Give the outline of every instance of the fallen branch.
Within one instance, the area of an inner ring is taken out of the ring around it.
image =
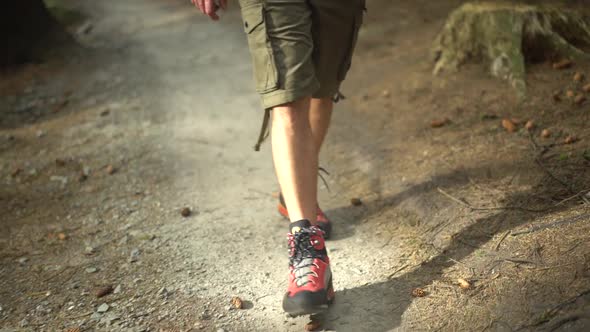
[[[580,215],[560,220],[545,224],[535,225],[525,230],[520,231],[511,233],[512,236],[527,234],[535,232],[542,230],[559,226],[572,224],[576,222],[586,220],[590,220],[590,213]]]

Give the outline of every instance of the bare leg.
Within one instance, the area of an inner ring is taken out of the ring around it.
[[[276,174],[288,209],[291,222],[306,219],[315,225],[316,219],[317,185],[318,152],[310,123],[310,98],[306,97],[291,103],[273,108],[272,131],[272,151]]]
[[[328,130],[332,114],[333,107],[333,103],[332,98],[312,98],[310,104],[310,113],[309,118],[314,142],[318,155]]]

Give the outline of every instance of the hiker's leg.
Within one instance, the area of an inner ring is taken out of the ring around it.
[[[333,109],[333,101],[331,97],[326,98],[312,98],[310,104],[310,115],[309,113],[310,124],[314,141],[314,144],[316,148],[317,154],[319,154],[322,145],[328,131]]]
[[[318,155],[310,122],[310,97],[304,97],[296,101],[273,108],[273,115],[271,132],[273,157],[276,173],[289,213],[290,221],[296,221],[307,218],[313,224],[316,220]]]

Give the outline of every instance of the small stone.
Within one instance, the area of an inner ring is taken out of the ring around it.
[[[133,263],[134,262],[138,261],[141,252],[138,248],[134,248],[131,252],[129,262]]]
[[[98,272],[98,269],[95,267],[89,267],[85,269],[86,273],[90,273],[89,274]]]
[[[567,90],[566,92],[566,96],[569,98],[573,98],[575,96],[575,92],[572,90]]]
[[[165,287],[162,287],[158,292],[158,294],[164,297],[168,297],[170,293]]]
[[[117,169],[112,165],[110,164],[106,167],[105,171],[106,169],[107,174],[111,175],[115,173],[116,173]]]
[[[118,285],[114,288],[113,293],[114,294],[118,294],[122,292],[122,286],[120,285]]]
[[[29,259],[26,257],[22,257],[18,259],[18,263],[21,265],[25,265],[28,261]]]
[[[56,175],[50,177],[51,182],[52,181],[60,182],[63,184],[61,185],[66,185],[68,182],[68,178],[65,176],[54,176]]]
[[[579,106],[583,104],[586,100],[587,99],[583,94],[579,94],[575,97],[574,102],[574,104]]]
[[[86,246],[84,254],[89,256],[95,254],[96,252],[96,248],[95,248],[91,246]]]
[[[585,76],[584,75],[583,73],[577,72],[576,72],[573,77],[573,81],[576,82],[581,82],[583,81]]]
[[[543,129],[541,133],[541,137],[544,138],[549,138],[552,134],[550,130],[548,129]]]
[[[94,312],[90,317],[92,320],[99,321],[102,317],[102,315],[100,313],[96,312]]]
[[[92,23],[88,21],[87,21],[81,25],[76,31],[77,34],[80,35],[85,35],[89,33],[93,30],[94,27]]]
[[[590,93],[590,83],[588,84],[587,84],[582,88],[584,92]]]
[[[104,313],[108,311],[110,307],[107,303],[105,303],[101,304],[97,309],[97,312],[100,313]]]
[[[38,130],[36,133],[37,138],[41,138],[45,136],[46,134],[46,132],[42,130]]]
[[[216,332],[226,332],[226,330],[222,328],[220,328],[216,330],[218,331]]]
[[[533,120],[530,120],[526,122],[525,127],[528,131],[530,131],[534,129],[535,128],[535,124]]]
[[[112,293],[113,292],[113,288],[112,285],[108,285],[97,289],[96,293],[96,297],[99,298],[101,298]]]
[[[350,201],[353,206],[361,206],[363,203],[361,199],[359,198],[352,198]]]
[[[64,167],[66,165],[66,161],[65,160],[60,158],[56,158],[55,161],[56,166],[60,167]]]
[[[181,215],[186,218],[187,217],[189,217],[192,213],[191,209],[189,207],[185,207],[181,209]]]

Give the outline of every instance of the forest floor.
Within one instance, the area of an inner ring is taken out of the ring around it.
[[[0,331],[163,331],[303,331],[309,317],[287,318],[279,305],[287,284],[286,223],[275,211],[277,190],[268,142],[258,154],[252,150],[262,117],[257,95],[253,92],[249,56],[236,2],[217,24],[206,21],[185,1],[68,1],[64,4],[86,15],[88,23],[72,28],[83,47],[64,57],[3,72],[0,83]],[[568,89],[580,94],[587,81],[573,82],[576,71],[590,77],[590,63],[577,63],[565,70],[553,70],[550,61],[528,65],[529,98],[521,104],[506,83],[490,77],[485,65],[468,64],[457,73],[433,77],[430,46],[446,17],[461,1],[404,1],[370,0],[353,66],[342,91],[348,98],[338,105],[320,163],[331,172],[320,192],[321,205],[334,222],[334,236],[328,243],[336,290],[336,302],[322,319],[322,329],[341,331],[442,331],[588,330],[590,322],[590,101],[577,106],[565,94]],[[511,133],[502,126],[502,119],[514,119],[517,129]],[[236,296],[243,300],[244,309],[234,310],[229,302]],[[527,120],[534,120],[535,129],[523,128]],[[185,206],[192,210],[190,217],[180,215]],[[360,198],[362,205],[351,205],[351,198]],[[552,134],[542,138],[543,128]]]

